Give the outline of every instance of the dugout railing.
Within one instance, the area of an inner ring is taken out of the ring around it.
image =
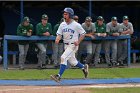
[[[33,41],[42,40],[55,40],[56,37],[54,36],[48,36],[50,37],[42,36],[29,36],[31,37],[23,36],[9,35],[4,35],[3,44],[4,42],[3,47],[3,66],[5,70],[8,69],[8,49],[9,45],[8,47],[8,41],[12,40],[12,41],[27,40]],[[94,39],[95,40],[105,40],[120,39],[127,39],[127,44],[128,48],[127,51],[128,51],[127,54],[128,52],[127,56],[128,54],[127,65],[130,66],[131,56],[130,58],[131,54],[131,42],[130,38],[131,40],[131,36],[127,35],[125,36],[120,36],[112,37],[114,36],[100,37],[96,37],[96,39]],[[94,40],[93,39],[87,37],[83,40],[92,40]]]

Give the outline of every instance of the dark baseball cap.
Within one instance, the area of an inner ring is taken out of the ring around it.
[[[88,18],[87,16],[85,20],[88,21],[92,21],[92,18],[88,16]]]
[[[26,22],[30,22],[30,21],[29,17],[24,17],[23,20],[23,22],[28,21]]]
[[[123,16],[123,20],[129,20],[128,16]]]
[[[76,20],[78,20],[80,18],[76,15],[74,15],[73,19]]]
[[[105,19],[101,16],[98,16],[97,20],[99,20],[103,21]]]
[[[42,17],[42,19],[46,19],[47,21],[48,17],[46,14],[43,14]]]
[[[117,21],[117,17],[112,17],[111,20]]]

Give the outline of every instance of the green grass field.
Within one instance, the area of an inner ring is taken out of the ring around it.
[[[140,93],[140,88],[138,87],[135,87],[131,88],[95,88],[87,89],[91,91],[91,93]]]
[[[29,79],[27,80],[34,79],[50,79],[50,75],[53,74],[54,74],[58,73],[59,69],[46,69],[42,70],[32,69],[26,69],[24,70],[0,70],[0,79],[15,79],[24,80]],[[140,68],[95,68],[93,69],[89,69],[89,78],[100,79],[119,78],[135,78],[139,77],[140,79]],[[83,74],[81,70],[79,69],[67,69],[63,75],[63,78],[69,79],[82,78],[83,78]]]

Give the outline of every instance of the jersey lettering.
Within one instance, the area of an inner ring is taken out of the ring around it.
[[[63,32],[69,32],[74,33],[75,31],[71,29],[67,28],[63,29]]]
[[[73,37],[73,35],[70,35],[70,39],[74,38]]]

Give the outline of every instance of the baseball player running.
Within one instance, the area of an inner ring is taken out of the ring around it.
[[[124,40],[118,40],[118,62],[120,66],[124,66],[123,60],[124,61],[127,57],[127,39],[122,39]],[[120,34],[123,35],[129,35],[133,34],[134,30],[133,31],[133,26],[131,22],[129,22],[129,20],[128,16],[124,16],[123,19],[123,23],[120,24]]]
[[[64,11],[63,16],[65,20],[65,22],[62,22],[59,27],[57,31],[57,36],[55,42],[57,44],[58,44],[62,37],[63,36],[64,47],[65,51],[63,53],[61,57],[61,61],[59,73],[55,75],[51,75],[51,79],[55,80],[56,82],[60,82],[61,77],[65,70],[67,65],[67,61],[72,65],[81,68],[84,74],[85,78],[87,78],[88,74],[88,65],[86,64],[84,65],[77,61],[76,57],[75,59],[75,54],[78,49],[78,47],[80,43],[84,38],[86,32],[85,31],[81,26],[80,24],[73,20],[73,17],[74,13],[73,9],[68,7],[69,8],[65,8]],[[79,35],[80,33],[80,37]]]

